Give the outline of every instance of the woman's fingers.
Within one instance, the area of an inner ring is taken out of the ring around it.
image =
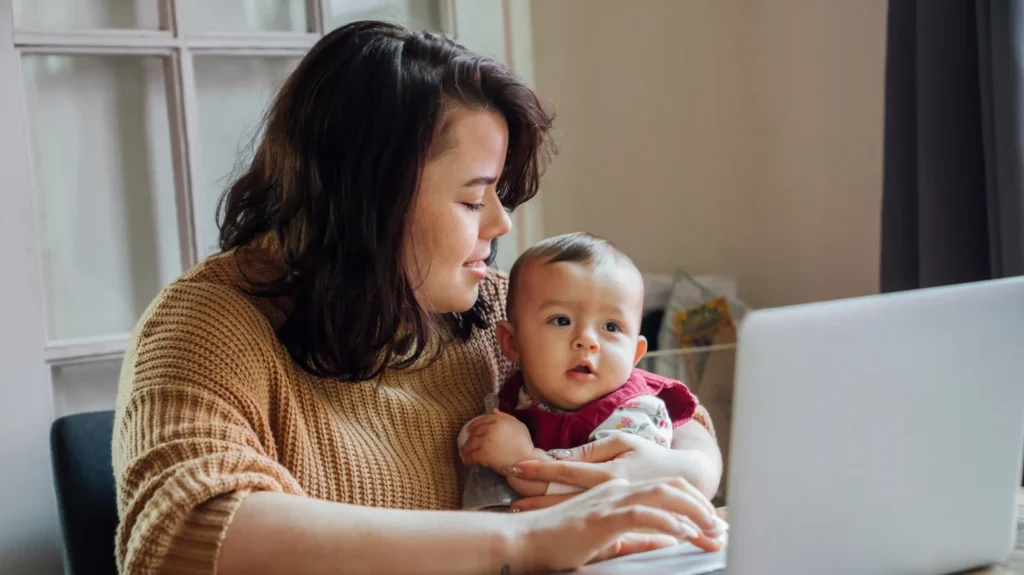
[[[653,533],[628,533],[618,537],[610,544],[603,549],[594,557],[593,561],[600,561],[637,553],[656,550],[677,545],[679,540],[672,536]]]
[[[671,512],[660,508],[643,505],[627,505],[602,518],[603,527],[611,536],[616,537],[616,542],[598,554],[613,557],[635,552],[659,548],[666,546],[666,537],[687,540],[697,547],[706,551],[718,551],[724,547],[726,535],[724,531],[713,537],[702,531],[699,521],[694,521],[691,517]],[[654,535],[629,533],[638,529],[652,530],[664,535]],[[621,547],[628,541],[629,549]],[[649,539],[644,539],[639,535],[648,535]]]
[[[636,483],[629,483],[623,480],[615,480],[592,491],[595,497],[604,500],[615,508],[626,509],[637,507],[648,507],[662,510],[673,515],[683,522],[691,525],[710,540],[718,538],[727,530],[727,524],[717,516],[713,508],[709,509],[702,500],[703,496],[699,492],[695,495],[687,489],[688,483],[682,478],[653,480]],[[706,541],[705,545],[714,545]]]
[[[614,478],[613,474],[605,468],[589,463],[583,463],[571,461],[540,461],[530,460],[515,464],[516,471],[515,475],[520,478],[537,481],[560,483],[584,489],[589,489]]]
[[[602,523],[601,527],[610,536],[617,536],[638,529],[653,530],[680,539],[696,539],[700,537],[700,530],[694,527],[692,523],[684,520],[673,513],[654,507],[642,505],[630,505],[616,510],[600,519]]]
[[[675,486],[683,490],[703,505],[708,514],[712,515],[716,515],[716,511],[712,502],[693,484],[687,481],[680,479],[675,484]]]
[[[616,433],[572,449],[556,449],[548,453],[557,460],[597,463],[609,461],[626,453],[633,450],[635,446],[630,441],[631,436],[620,433]]]
[[[649,505],[670,510],[685,516],[694,517],[702,530],[715,533],[722,528],[722,523],[716,517],[714,507],[698,489],[682,478],[665,480],[655,480],[633,484],[634,495],[630,496],[633,503]],[[516,465],[516,476],[528,480],[565,484],[584,489],[589,489],[615,478],[609,471],[596,464],[570,461],[525,461]],[[526,501],[520,504],[522,510],[530,509],[532,505],[554,504],[547,500],[539,500],[535,502]]]
[[[510,505],[512,512],[522,512],[543,509],[561,503],[579,494],[577,493],[569,494],[547,495],[542,495],[522,498]]]
[[[700,519],[699,524],[701,529],[713,534],[725,528],[726,523],[718,518],[714,504],[689,482],[682,478],[647,480],[636,484],[637,489],[631,500],[646,503],[654,499],[678,505],[685,505],[681,507],[676,507],[671,510],[687,517],[696,517]]]
[[[622,505],[639,505],[656,507],[670,512],[688,517],[693,520],[702,531],[717,533],[721,528],[721,524],[713,510],[709,510],[700,500],[685,489],[685,480],[679,479],[672,479],[667,481],[655,482],[645,482],[637,485],[637,489],[630,495],[622,499]]]
[[[725,533],[715,536],[711,536],[702,533],[698,538],[690,540],[690,543],[699,548],[706,551],[717,551],[724,548],[727,538]]]
[[[687,517],[680,517],[679,520],[691,523],[700,533],[699,537],[690,539],[690,543],[706,551],[716,551],[724,547],[724,543],[726,538],[726,528],[722,527],[720,530],[708,532],[700,530],[696,523]]]

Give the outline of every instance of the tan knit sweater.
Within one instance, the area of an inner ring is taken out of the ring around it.
[[[457,509],[461,500],[455,439],[461,426],[483,409],[483,400],[512,368],[500,355],[493,330],[475,330],[471,340],[447,343],[437,363],[386,373],[381,382],[353,384],[313,377],[298,368],[274,334],[288,313],[288,302],[264,300],[246,295],[239,267],[251,278],[273,270],[266,257],[227,254],[214,257],[184,275],[159,296],[140,319],[124,361],[117,400],[113,454],[120,522],[116,550],[121,573],[214,573],[220,545],[233,513],[247,494],[260,489],[370,506],[416,509]],[[481,285],[481,295],[503,316],[507,277],[496,273]],[[703,408],[698,419],[711,427]]]

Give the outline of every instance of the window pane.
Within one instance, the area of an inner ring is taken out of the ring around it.
[[[277,31],[306,33],[308,29],[305,0],[177,0],[180,7],[180,28],[186,34],[209,33],[243,33]]]
[[[198,226],[201,256],[217,252],[216,206],[220,196],[251,157],[252,149],[262,116],[277,90],[297,62],[297,58],[283,57],[201,56],[195,58],[195,73],[199,111],[202,187],[198,194],[199,218]]]
[[[60,366],[54,366],[52,370],[54,418],[70,414],[113,409],[115,404],[121,361],[115,360]]]
[[[25,56],[23,64],[36,200],[37,226],[41,251],[49,339],[62,339],[127,333],[158,291],[181,272],[163,65],[161,58],[113,56]]]
[[[441,0],[324,0],[323,9],[326,29],[331,30],[353,21],[370,19],[391,21],[408,26],[414,29],[421,29],[437,32],[444,32],[441,14]]]
[[[159,29],[159,20],[156,0],[13,0],[14,24],[19,28],[72,29],[132,28],[151,29]]]

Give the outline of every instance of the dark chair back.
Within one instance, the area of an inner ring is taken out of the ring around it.
[[[52,424],[50,437],[52,461],[59,513],[65,547],[65,564],[70,575],[117,575],[115,556],[115,533],[118,521],[111,451],[114,411],[70,415],[60,418]]]

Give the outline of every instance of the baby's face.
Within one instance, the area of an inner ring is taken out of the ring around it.
[[[536,262],[524,269],[518,279],[512,315],[505,336],[499,330],[499,338],[506,355],[521,366],[525,376],[527,390],[534,399],[562,409],[574,410],[617,389],[625,382],[634,366],[646,350],[646,340],[639,336],[643,302],[643,279],[634,267],[614,262],[592,265],[568,262],[550,263]]]

